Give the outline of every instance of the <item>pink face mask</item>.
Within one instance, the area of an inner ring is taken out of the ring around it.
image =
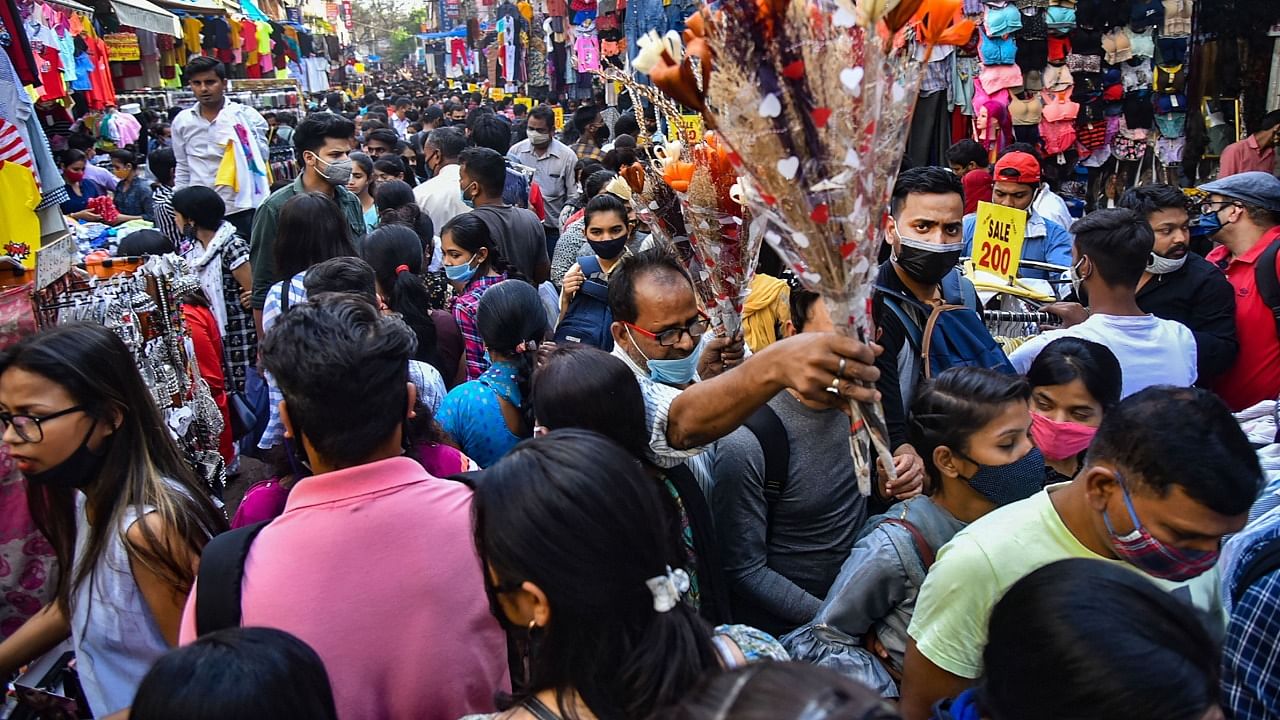
[[[1053,460],[1061,460],[1074,457],[1088,448],[1097,431],[1096,428],[1073,422],[1061,422],[1032,411],[1031,437],[1046,458]]]

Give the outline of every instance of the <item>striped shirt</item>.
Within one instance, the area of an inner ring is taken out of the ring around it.
[[[269,449],[284,442],[284,429],[279,412],[279,405],[283,400],[283,396],[271,373],[264,370],[263,374],[268,384],[270,417],[268,423],[258,444],[259,449]],[[270,287],[263,309],[262,324],[265,338],[282,312],[282,293],[284,281],[276,283]],[[301,272],[294,275],[289,281],[289,307],[305,302],[307,295],[304,284],[305,272]]]
[[[155,182],[151,186],[153,205],[154,222],[158,230],[173,243],[174,247],[184,254],[189,248],[182,248],[182,233],[176,224],[172,201],[174,191],[172,187],[166,186],[159,182]]]
[[[37,188],[41,188],[39,174],[35,171],[33,158],[21,136],[16,126],[0,117],[0,163],[7,162],[13,162],[26,168],[33,173]]]
[[[468,380],[477,380],[490,364],[486,357],[486,350],[484,342],[478,331],[477,320],[478,305],[483,294],[490,287],[507,279],[507,275],[503,273],[496,276],[486,276],[477,278],[471,281],[460,295],[455,298],[452,312],[463,336]]]

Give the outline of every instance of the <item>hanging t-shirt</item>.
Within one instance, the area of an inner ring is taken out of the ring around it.
[[[63,71],[63,81],[70,84],[76,77],[75,60],[75,49],[74,36],[68,31],[64,31],[62,35],[58,37],[58,49]]]
[[[594,34],[579,36],[574,46],[577,59],[577,67],[580,72],[590,72],[599,68],[600,59],[598,38]]]
[[[19,163],[0,161],[0,217],[4,217],[6,228],[11,240],[0,249],[0,254],[8,255],[20,261],[29,269],[35,266],[35,252],[40,246],[40,223],[34,209],[42,202],[32,171]]]
[[[60,54],[57,47],[45,45],[41,50],[36,59],[41,85],[39,100],[44,101],[54,100],[67,97],[67,93],[62,76],[63,71]]]
[[[88,53],[83,52],[76,55],[74,65],[75,76],[70,88],[74,91],[87,91],[91,89],[91,85],[90,76],[94,70],[94,64]]]
[[[309,91],[313,93],[326,91],[330,88],[328,74],[330,67],[327,59],[320,57],[309,57],[302,61],[304,71],[306,75]]]
[[[183,29],[184,35],[183,39],[185,48],[189,53],[198,54],[201,50],[201,45],[203,24],[200,20],[189,16],[184,18],[181,22]]]

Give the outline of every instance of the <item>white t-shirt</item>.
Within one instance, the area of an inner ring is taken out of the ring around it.
[[[1152,315],[1136,316],[1120,316],[1093,314],[1085,322],[1072,327],[1046,332],[1029,340],[1011,353],[1009,358],[1018,373],[1025,374],[1042,349],[1053,340],[1064,337],[1074,337],[1099,343],[1107,347],[1116,357],[1122,369],[1122,398],[1153,385],[1191,386],[1197,379],[1197,349],[1194,337],[1189,329],[1176,321],[1161,319]]]

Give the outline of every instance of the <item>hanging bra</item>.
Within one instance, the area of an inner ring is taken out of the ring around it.
[[[1011,38],[993,38],[983,31],[979,48],[979,55],[984,65],[1012,65],[1016,62],[1017,48],[1015,41]]]
[[[1101,40],[1106,62],[1113,65],[1129,60],[1133,57],[1132,44],[1124,29],[1118,28],[1102,36]]]
[[[1192,7],[1192,0],[1163,0],[1165,17],[1161,35],[1165,37],[1182,37],[1190,35],[1191,31]]]
[[[1025,100],[1014,98],[1010,101],[1008,109],[1015,126],[1035,125],[1039,124],[1042,118],[1044,106],[1042,101],[1038,95],[1034,95]]]
[[[1175,138],[1185,136],[1185,128],[1187,116],[1186,112],[1170,112],[1172,113],[1156,114],[1155,119],[1156,125],[1163,137]]]
[[[1048,62],[1059,63],[1065,62],[1072,49],[1069,37],[1057,35],[1051,35],[1047,40],[1048,46],[1048,50],[1047,54]]]
[[[1157,93],[1174,94],[1181,93],[1185,90],[1186,80],[1186,73],[1182,64],[1170,66],[1156,66],[1154,73],[1154,80],[1153,87]]]
[[[983,87],[989,92],[994,92],[999,90],[1021,86],[1024,80],[1022,72],[1017,65],[988,65],[983,68],[979,75]]]
[[[1128,29],[1127,33],[1130,43],[1133,56],[1138,57],[1153,58],[1155,54],[1155,44],[1153,31],[1149,30],[1142,32],[1138,32]]]
[[[1000,7],[988,6],[985,12],[984,25],[988,34],[994,37],[1006,36],[1022,28],[1022,17],[1016,6],[1009,4]]]
[[[1066,90],[1057,92],[1045,91],[1040,94],[1043,100],[1043,119],[1049,122],[1074,121],[1079,113],[1080,105],[1070,100],[1070,95]]]
[[[1077,137],[1074,123],[1068,120],[1056,121],[1050,121],[1047,116],[1038,126],[1042,141],[1042,148],[1044,155],[1049,156],[1064,152],[1071,149],[1075,145]]]
[[[1045,12],[1046,24],[1050,30],[1061,32],[1068,32],[1077,25],[1076,12],[1075,8],[1069,7],[1050,6]]]
[[[1074,80],[1068,67],[1064,66],[1048,65],[1043,74],[1043,85],[1048,90],[1063,90],[1069,88],[1074,84]]]

